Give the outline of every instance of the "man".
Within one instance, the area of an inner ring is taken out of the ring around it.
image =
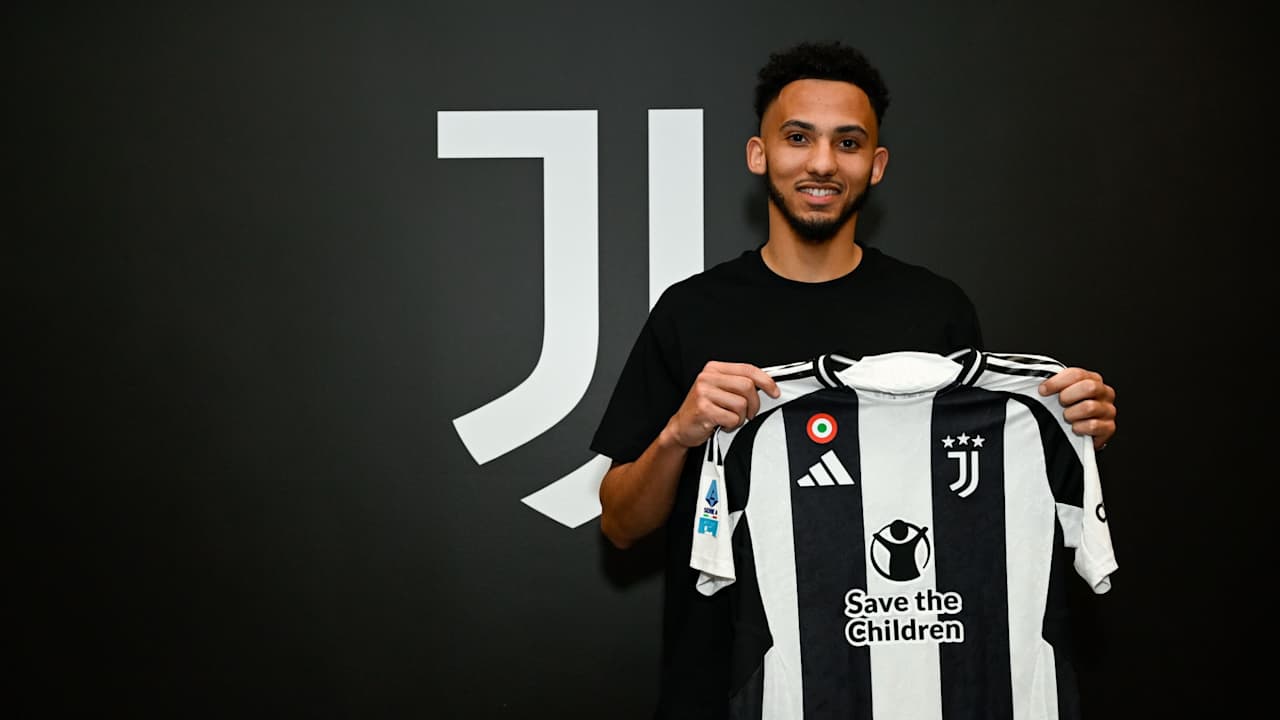
[[[760,72],[755,101],[760,133],[746,143],[747,168],[765,180],[769,199],[769,234],[765,245],[672,286],[655,305],[632,350],[591,447],[614,461],[600,488],[602,532],[621,549],[666,525],[667,540],[662,687],[657,717],[721,718],[727,713],[729,612],[725,593],[704,597],[695,591],[696,574],[688,566],[701,446],[718,427],[735,428],[753,417],[759,408],[758,390],[777,398],[778,386],[759,367],[807,359],[829,351],[856,358],[904,349],[945,354],[983,345],[976,313],[967,295],[950,280],[855,243],[858,214],[871,188],[883,179],[889,155],[877,138],[890,97],[878,71],[855,49],[837,44],[803,44],[773,56]],[[1115,393],[1097,373],[1070,367],[1042,384],[1042,394],[1057,394],[1072,429],[1102,447],[1115,431]]]

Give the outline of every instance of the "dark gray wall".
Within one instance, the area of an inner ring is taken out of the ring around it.
[[[867,216],[868,242],[958,280],[978,303],[991,349],[1044,353],[1101,371],[1119,391],[1120,433],[1100,458],[1120,566],[1111,595],[1076,597],[1085,707],[1092,718],[1213,716],[1240,701],[1249,668],[1235,658],[1268,608],[1249,558],[1265,527],[1253,488],[1271,481],[1245,468],[1263,440],[1253,421],[1260,327],[1243,337],[1244,316],[1272,305],[1259,276],[1275,232],[1256,228],[1275,181],[1261,182],[1273,146],[1260,21],[1229,2],[1193,10],[1168,6],[849,3],[821,6],[768,3],[547,6],[506,1],[492,4],[375,3],[227,8],[38,6],[4,11],[7,105],[4,296],[10,328],[6,470],[14,612],[8,654],[20,669],[22,715],[119,710],[135,716],[240,716],[261,711],[335,717],[647,717],[656,689],[660,537],[626,554],[608,549],[594,520],[571,530],[522,505],[520,499],[589,460],[588,440],[647,306],[646,110],[704,109],[705,259],[717,263],[763,241],[763,199],[743,164],[754,72],[770,51],[802,39],[842,39],[862,47],[882,68],[895,96],[883,134],[893,160]],[[536,364],[543,330],[541,164],[535,160],[438,160],[438,111],[598,109],[601,339],[595,373],[583,402],[550,432],[492,462],[477,466],[450,421],[516,386]]]

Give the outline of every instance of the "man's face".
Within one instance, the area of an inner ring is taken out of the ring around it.
[[[752,171],[765,177],[772,207],[802,239],[816,243],[829,241],[864,204],[871,185],[880,182],[887,159],[887,149],[878,146],[878,126],[867,95],[855,85],[838,81],[807,79],[788,83],[765,113],[761,123],[761,135],[748,142],[748,165]]]

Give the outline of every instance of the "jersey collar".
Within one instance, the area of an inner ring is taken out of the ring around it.
[[[819,381],[825,386],[869,390],[891,394],[912,394],[928,392],[946,392],[958,387],[971,385],[981,373],[985,360],[983,353],[969,348],[948,355],[911,351],[902,351],[866,356],[858,360],[837,354],[822,355],[814,360],[814,370]]]

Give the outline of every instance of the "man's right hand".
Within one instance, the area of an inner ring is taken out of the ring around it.
[[[756,415],[760,406],[758,390],[762,390],[773,398],[779,397],[779,390],[775,381],[758,367],[749,364],[709,361],[694,382],[681,406],[662,432],[684,448],[693,448],[707,441],[716,428],[735,429]]]
[[[707,364],[694,382],[681,406],[646,450],[634,462],[615,464],[604,476],[600,489],[602,532],[619,548],[627,547],[664,524],[671,511],[680,474],[688,449],[704,443],[718,427],[733,429],[755,416],[760,406],[758,390],[762,390],[775,399],[781,394],[775,381],[759,368],[748,364],[711,361]]]

